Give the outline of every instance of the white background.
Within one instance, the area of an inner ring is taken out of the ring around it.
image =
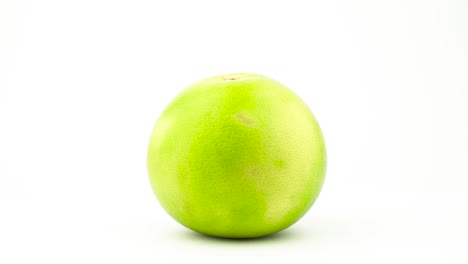
[[[468,217],[468,0],[396,0],[390,1],[354,0],[300,1],[171,1],[141,0],[19,1],[1,0],[0,8],[0,263],[346,263],[468,263]],[[230,72],[252,72],[267,75],[289,86],[309,104],[320,122],[326,138],[329,157],[327,179],[320,197],[306,216],[288,230],[264,239],[241,241],[214,239],[198,235],[180,226],[164,212],[151,192],[146,172],[146,149],[152,126],[167,103],[186,86],[201,78]]]

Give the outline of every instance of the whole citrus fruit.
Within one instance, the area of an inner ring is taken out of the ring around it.
[[[324,141],[319,125],[310,110],[300,98],[283,85],[265,76],[247,73],[239,73],[212,77],[197,82],[178,95],[167,107],[158,120],[151,135],[147,163],[152,188],[164,209],[177,221],[188,228],[207,235],[230,238],[250,238],[264,236],[283,230],[301,218],[313,204],[319,193],[325,177],[326,157]]]

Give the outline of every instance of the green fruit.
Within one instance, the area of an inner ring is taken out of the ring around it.
[[[154,192],[165,210],[180,223],[190,229],[207,235],[230,238],[250,238],[268,235],[289,227],[305,214],[317,198],[324,180],[326,167],[326,155],[324,141],[319,125],[308,107],[297,95],[281,84],[265,76],[246,73],[239,73],[212,77],[197,82],[179,94],[165,110],[158,120],[151,135],[147,162],[150,181]]]

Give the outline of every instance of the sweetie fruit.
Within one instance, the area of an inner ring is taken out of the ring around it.
[[[284,85],[266,76],[249,73],[236,73],[216,76],[199,81],[182,91],[166,108],[157,121],[151,134],[147,157],[147,166],[151,186],[162,206],[170,216],[189,229],[211,236],[230,238],[255,238],[275,233],[290,226],[301,218],[310,208],[318,196],[324,181],[326,168],[326,151],[323,135],[316,119],[304,101]]]

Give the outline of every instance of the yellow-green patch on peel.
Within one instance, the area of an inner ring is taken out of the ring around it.
[[[316,200],[324,180],[326,167],[326,154],[324,140],[319,126],[312,112],[300,98],[283,85],[265,76],[247,73],[239,73],[211,77],[197,82],[180,93],[166,108],[156,123],[151,136],[147,160],[149,176],[152,188],[164,209],[177,221],[188,228],[207,235],[230,238],[252,238],[268,235],[285,229],[301,218]]]

